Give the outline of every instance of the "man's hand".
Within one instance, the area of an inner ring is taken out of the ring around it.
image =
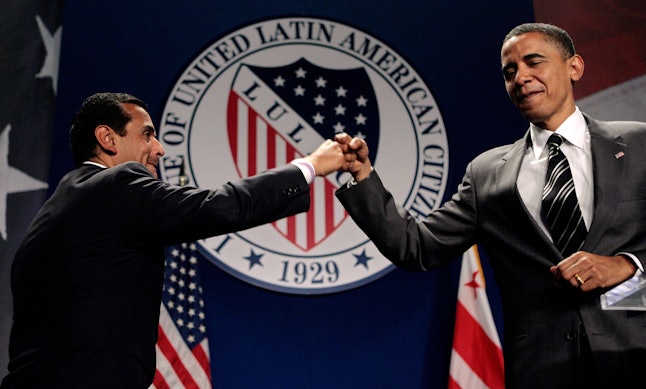
[[[620,255],[616,256],[603,256],[581,251],[573,254],[556,265],[552,266],[550,270],[554,276],[557,284],[567,283],[584,291],[589,291],[598,288],[606,288],[613,287],[628,279],[634,275],[636,271],[636,266],[631,259]]]
[[[313,152],[305,158],[312,164],[315,170],[315,175],[320,176],[325,176],[335,171],[343,169],[346,162],[343,150],[340,144],[331,140],[326,140]]]
[[[341,133],[334,136],[335,141],[339,143],[342,148],[344,153],[345,163],[342,170],[350,172],[356,181],[359,182],[366,178],[372,170],[372,166],[369,157],[369,152],[367,144],[363,139],[350,137],[347,133]]]

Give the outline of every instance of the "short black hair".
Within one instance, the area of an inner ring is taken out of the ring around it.
[[[127,124],[132,118],[122,104],[135,104],[147,110],[147,104],[138,98],[126,93],[113,93],[105,92],[93,94],[84,101],[73,119],[69,134],[70,143],[72,151],[74,165],[78,167],[84,162],[96,155],[96,148],[98,142],[95,136],[95,128],[101,125],[106,125],[112,128],[121,136],[125,135],[125,128]]]
[[[543,34],[550,42],[554,43],[557,48],[561,53],[564,59],[572,58],[576,53],[573,40],[565,30],[552,24],[540,23],[525,23],[513,28],[505,37],[503,41],[503,46],[509,39],[526,33],[537,32]]]

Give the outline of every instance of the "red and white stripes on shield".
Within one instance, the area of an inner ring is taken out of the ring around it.
[[[270,124],[232,90],[230,95],[228,107],[228,132],[232,155],[240,177],[247,177],[252,176],[274,167],[283,165],[296,158],[302,157],[311,150],[299,150],[296,145]],[[339,227],[347,215],[341,205],[335,200],[334,193],[338,186],[326,177],[316,177],[311,186],[311,206],[308,212],[289,217],[271,224],[293,244],[305,251],[309,251],[325,240],[335,229]]]

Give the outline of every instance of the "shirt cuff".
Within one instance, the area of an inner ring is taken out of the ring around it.
[[[625,252],[620,252],[616,254],[618,255],[622,255],[627,257],[631,259],[637,268],[638,269],[637,273],[642,272],[644,271],[643,267],[641,263],[634,254],[629,253]]]
[[[291,161],[290,163],[294,165],[300,169],[307,183],[311,184],[316,176],[314,167],[311,162],[304,158],[299,158]]]

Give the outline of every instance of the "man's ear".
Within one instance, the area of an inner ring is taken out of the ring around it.
[[[576,54],[569,59],[570,63],[570,78],[573,83],[581,79],[583,75],[584,71],[584,63],[583,59],[580,55]]]
[[[118,151],[114,139],[115,134],[113,130],[109,126],[105,125],[98,125],[95,130],[95,136],[97,140],[99,145],[107,154],[111,155],[115,155]]]

